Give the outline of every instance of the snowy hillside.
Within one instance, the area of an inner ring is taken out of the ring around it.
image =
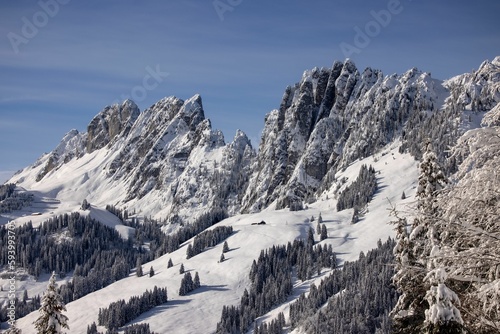
[[[261,141],[257,151],[244,133],[238,130],[231,142],[226,142],[221,131],[213,130],[199,95],[183,100],[168,96],[141,112],[132,100],[106,107],[91,120],[84,134],[71,129],[56,148],[13,176],[0,190],[0,224],[16,228],[24,244],[15,248],[20,253],[18,290],[27,314],[16,323],[26,333],[33,333],[38,312],[26,311],[47,286],[50,271],[57,271],[67,305],[70,333],[85,333],[92,322],[98,323],[99,311],[118,301],[141,295],[156,286],[168,290],[168,299],[126,324],[147,323],[155,333],[215,333],[224,309],[238,305],[253,282],[249,274],[265,249],[308,239],[306,251],[311,253],[324,245],[330,246],[342,271],[348,264],[396,234],[389,211],[395,208],[405,219],[398,220],[400,239],[423,208],[417,193],[420,159],[432,157],[449,179],[450,192],[434,200],[444,209],[474,216],[467,201],[484,191],[486,209],[496,213],[495,185],[499,177],[487,177],[497,168],[495,156],[500,118],[500,57],[482,63],[478,70],[441,81],[415,68],[402,74],[385,75],[371,67],[360,72],[352,61],[336,62],[329,68],[306,70],[298,83],[286,88],[280,107],[266,115]],[[339,271],[319,264],[304,277],[295,266],[291,271],[293,288],[286,300],[274,305],[260,305],[255,325],[284,318],[287,332],[310,333],[327,311],[325,300],[298,317],[294,304],[306,295]],[[489,306],[498,289],[498,271],[487,270],[480,279],[489,283],[461,293],[475,303]],[[234,232],[223,237],[230,249],[221,256],[224,244],[213,235],[206,250],[195,246],[199,236],[226,226]],[[388,312],[396,305],[379,296],[377,302],[385,307],[379,315],[370,318],[371,328],[390,328]],[[7,305],[9,284],[6,251],[1,254],[0,305]],[[202,286],[186,294],[179,291],[184,275],[179,272],[182,265],[191,276],[199,275]],[[440,219],[441,239],[453,242],[461,230],[443,225],[449,216]],[[487,236],[495,233],[495,217],[487,216]],[[346,285],[337,295],[356,295]],[[7,248],[7,230],[2,226],[0,236]],[[393,270],[394,258],[386,259],[382,265]],[[361,323],[369,311],[367,305],[358,315]],[[473,187],[476,177],[486,185],[481,188]],[[478,318],[465,316],[465,321],[472,323]],[[407,239],[418,238],[420,228]],[[421,268],[435,265],[433,258]],[[136,275],[139,265],[146,275]],[[484,299],[473,299],[480,290]],[[452,268],[464,278],[461,268]],[[465,183],[467,189],[452,188]],[[474,237],[479,249],[483,241]],[[497,315],[494,302],[490,314]],[[491,320],[483,326],[497,325]],[[54,254],[56,248],[65,254]]]
[[[350,182],[355,179],[362,164],[371,164],[381,174],[377,174],[380,190],[369,205],[365,216],[358,224],[351,224],[352,209],[336,213],[336,203],[334,191],[325,192],[317,203],[310,205],[308,209],[297,212],[290,212],[286,209],[277,211],[270,209],[254,214],[238,215],[222,221],[213,227],[227,225],[233,226],[235,233],[227,239],[230,249],[224,262],[218,263],[222,248],[222,244],[206,251],[186,261],[186,249],[189,241],[178,250],[143,265],[146,271],[152,266],[156,272],[152,278],[146,276],[139,278],[133,275],[67,305],[69,322],[72,333],[84,333],[88,325],[97,320],[98,309],[106,307],[113,301],[141,294],[147,289],[152,289],[155,285],[168,288],[169,302],[142,315],[137,321],[150,323],[151,329],[159,333],[210,333],[215,331],[215,326],[221,315],[222,306],[236,304],[249,283],[248,273],[253,260],[258,258],[260,250],[292,241],[298,238],[306,238],[309,227],[315,228],[317,222],[310,222],[311,215],[317,218],[321,214],[328,231],[329,238],[320,244],[331,244],[339,259],[339,263],[355,260],[361,251],[366,251],[374,247],[379,239],[384,240],[393,233],[391,225],[387,225],[390,202],[404,207],[403,203],[411,202],[416,183],[416,162],[410,155],[397,153],[398,144],[394,142],[392,150],[385,151],[375,159],[371,157],[355,163],[338,175],[339,180],[346,176]],[[184,297],[178,295],[181,278],[179,267],[181,263],[190,271],[199,273],[202,287]],[[37,311],[17,322],[24,333],[34,333],[31,324],[37,317]],[[294,289],[303,292],[316,277],[309,281],[295,283]],[[173,260],[174,266],[167,269],[168,258]],[[403,191],[409,196],[404,202],[400,198]],[[267,225],[251,225],[264,220]],[[329,274],[325,270],[321,276]],[[28,285],[28,294],[32,293]]]
[[[81,203],[85,199],[98,206],[113,205],[124,205],[142,215],[152,215],[160,219],[174,220],[178,217],[196,216],[215,207],[224,207],[230,214],[239,211],[238,193],[245,188],[247,167],[254,154],[249,139],[239,130],[232,142],[226,145],[222,133],[212,130],[209,119],[205,119],[200,96],[196,95],[185,102],[173,97],[163,99],[140,114],[132,101],[106,108],[89,123],[87,133],[81,134],[74,130],[69,132],[54,151],[41,157],[36,163],[17,174],[9,181],[36,192],[45,197],[51,197],[63,202]]]

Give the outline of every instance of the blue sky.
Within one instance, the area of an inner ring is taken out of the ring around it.
[[[335,60],[353,59],[360,70],[368,66],[382,70],[386,74],[401,73],[413,67],[432,73],[433,77],[444,79],[477,68],[482,61],[500,55],[500,2],[494,1],[329,0],[307,1],[216,0],[150,1],[124,0],[46,0],[34,1],[19,0],[0,3],[0,174],[17,170],[33,162],[43,153],[53,149],[66,132],[74,128],[83,132],[94,115],[107,106],[130,95],[142,110],[163,97],[174,95],[185,100],[198,92],[202,96],[206,116],[212,120],[213,127],[223,131],[228,142],[239,128],[245,131],[257,147],[266,112],[278,107],[285,88],[299,80],[304,70],[323,66],[330,67]],[[365,39],[357,36],[359,31],[366,34]]]

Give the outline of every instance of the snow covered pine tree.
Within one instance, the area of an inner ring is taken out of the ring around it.
[[[437,160],[437,155],[433,152],[431,142],[426,142],[426,149],[420,167],[419,183],[417,191],[417,214],[413,221],[412,230],[409,237],[406,233],[405,221],[399,217],[397,223],[397,245],[394,249],[397,263],[397,271],[394,277],[394,282],[401,295],[396,306],[392,312],[395,331],[399,333],[413,333],[417,332],[432,333],[462,333],[463,321],[459,311],[453,303],[460,304],[457,295],[444,284],[447,277],[445,269],[441,267],[436,259],[440,254],[440,236],[437,229],[442,213],[438,205],[438,195],[445,187],[448,182]]]
[[[69,329],[68,323],[68,318],[61,312],[66,311],[66,309],[61,297],[57,292],[56,275],[53,271],[47,289],[42,298],[41,305],[39,310],[40,314],[39,318],[34,323],[38,334],[54,334],[63,333],[63,329]]]
[[[446,267],[449,281],[454,283],[453,288],[462,302],[460,308],[466,329],[470,333],[481,334],[500,333],[500,175],[499,171],[500,161],[500,122],[491,125],[483,121],[483,128],[469,131],[464,134],[452,150],[452,157],[461,162],[457,173],[453,176],[459,181],[438,201],[444,212],[439,229],[442,245],[439,258],[440,264]],[[500,120],[500,105],[485,115],[485,119],[496,114],[496,119]]]

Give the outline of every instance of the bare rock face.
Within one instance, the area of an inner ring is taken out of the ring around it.
[[[88,153],[89,153],[102,148],[111,143],[116,136],[127,133],[130,129],[132,125],[138,117],[140,113],[138,106],[132,100],[126,100],[121,105],[117,104],[107,107],[92,119],[87,128],[87,139],[86,148]]]

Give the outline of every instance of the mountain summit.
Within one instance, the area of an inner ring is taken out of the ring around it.
[[[299,209],[306,203],[313,201],[335,183],[335,174],[357,160],[371,156],[396,140],[401,140],[400,152],[410,152],[417,160],[422,154],[421,143],[427,138],[436,143],[438,152],[445,152],[465,130],[478,126],[485,111],[492,109],[499,102],[500,62],[499,57],[482,63],[478,70],[443,81],[433,79],[429,73],[413,68],[402,74],[383,75],[379,70],[368,68],[360,72],[352,60],[335,61],[331,68],[316,68],[304,72],[299,82],[286,88],[280,106],[266,116],[258,153],[253,148],[246,135],[238,130],[232,142],[226,144],[222,132],[212,129],[210,120],[206,118],[200,94],[183,101],[175,97],[164,98],[142,112],[131,100],[105,108],[92,119],[85,134],[71,130],[56,148],[10,179],[28,189],[38,190],[62,200],[81,201],[85,199],[100,205],[113,204],[169,221],[189,221],[202,214],[217,209],[232,215],[241,212],[258,212],[267,207]],[[451,172],[457,166],[449,165]]]

